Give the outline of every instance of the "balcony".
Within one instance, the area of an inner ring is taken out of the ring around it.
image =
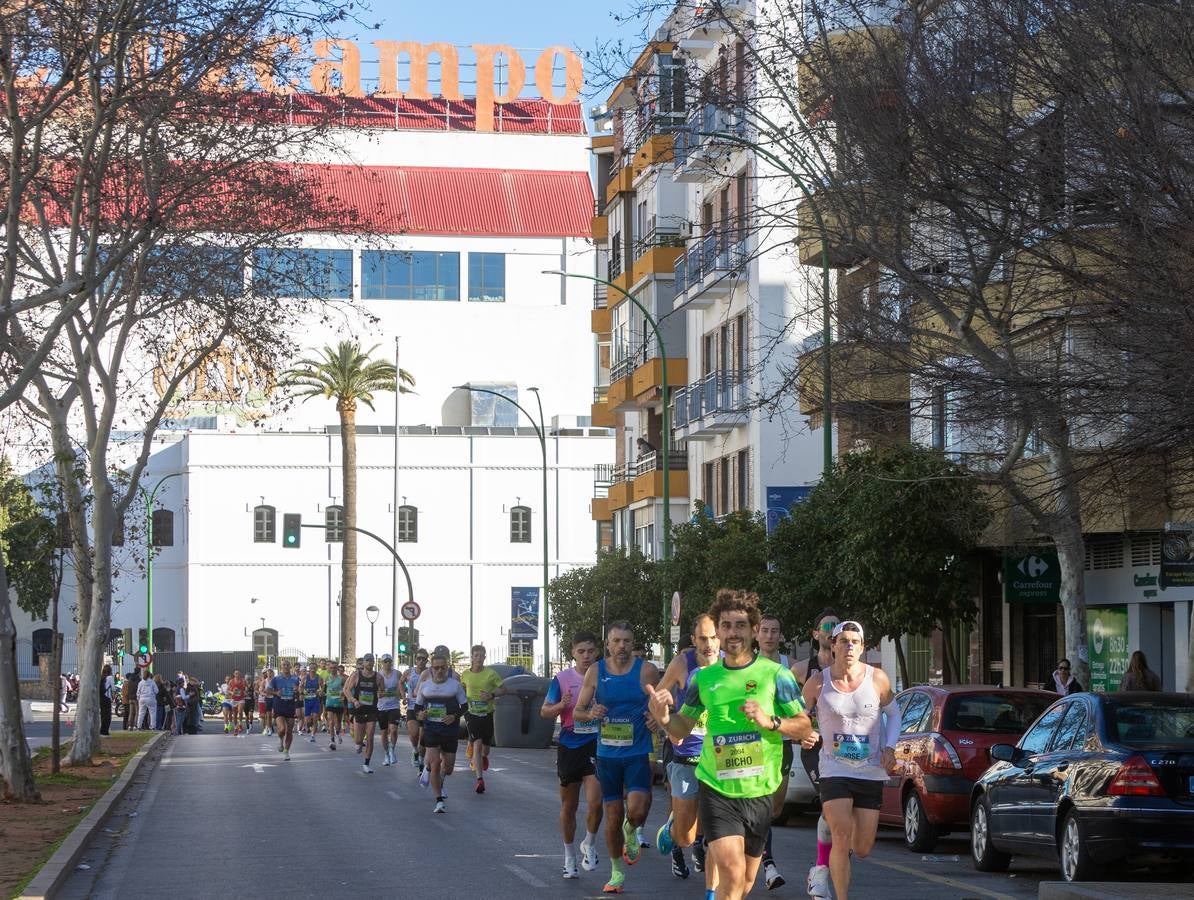
[[[652,275],[673,274],[676,259],[684,254],[685,238],[681,236],[679,227],[652,227],[634,245],[634,261],[630,281],[631,286]]]
[[[623,261],[621,252],[611,252],[607,261],[607,280],[611,281],[615,281],[623,274]]]
[[[602,283],[595,283],[593,290],[593,309],[591,313],[591,333],[599,335],[605,335],[611,333],[612,323],[612,314],[608,304],[608,286]]]
[[[679,389],[673,394],[672,409],[672,424],[677,436],[687,440],[707,440],[749,423],[748,396],[748,378],[743,370],[713,371],[697,382]]]
[[[630,166],[623,166],[613,173],[607,186],[605,198],[608,205],[620,193],[633,193],[634,172]]]
[[[593,521],[604,521],[612,518],[612,508],[609,498],[609,490],[613,483],[613,466],[608,464],[597,464],[594,469],[594,480],[593,497],[591,503],[591,516]]]
[[[730,107],[708,103],[697,106],[683,128],[676,132],[674,144],[674,162],[673,180],[681,182],[701,182],[717,173],[716,162],[724,162],[722,155],[728,150],[741,149],[745,144],[747,130],[745,117],[740,107]]]
[[[662,497],[664,474],[662,452],[654,450],[640,456],[635,462],[628,467],[628,473],[633,472],[632,502]],[[668,471],[669,491],[672,498],[687,497],[689,488],[687,465],[687,449],[685,444],[679,443],[669,447]]]
[[[611,512],[629,506],[632,501],[634,474],[634,464],[621,463],[613,467],[611,474],[611,481],[607,489],[607,498]]]
[[[706,308],[731,294],[736,282],[735,276],[744,273],[748,257],[744,232],[732,229],[715,231],[691,242],[684,257],[676,260],[673,271],[676,281],[676,297],[692,309]]]
[[[745,26],[735,21],[749,16],[753,6],[752,0],[724,0],[715,7],[710,5],[696,5],[690,19],[682,25],[679,34],[678,47],[689,58],[698,59],[709,55],[720,47],[724,38],[735,33]]]
[[[836,405],[861,406],[880,406],[907,405],[911,399],[908,369],[908,344],[896,342],[885,343],[838,341],[831,347],[831,400]],[[801,415],[815,415],[823,411],[823,371],[824,347],[818,345],[801,354],[798,359],[797,386]]]
[[[592,240],[596,243],[605,243],[608,239],[608,216],[598,214],[591,217],[591,223],[590,230]]]
[[[650,394],[652,399],[662,388],[663,360],[657,356],[653,356],[634,369],[631,384],[631,396],[642,399],[644,394]],[[669,358],[667,362],[667,370],[669,389],[676,385],[683,385],[687,378],[687,359],[682,356],[678,358]]]
[[[596,427],[604,427],[609,428],[616,427],[616,417],[613,410],[609,404],[609,385],[602,385],[594,388],[594,397],[591,409],[591,426]]]

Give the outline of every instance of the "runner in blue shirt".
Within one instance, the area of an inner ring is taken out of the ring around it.
[[[313,661],[307,665],[307,674],[302,680],[302,691],[304,699],[304,707],[303,712],[306,728],[310,736],[308,742],[315,742],[320,712],[320,693],[322,682],[316,672],[316,665]]]
[[[281,673],[270,680],[269,695],[274,698],[274,718],[275,730],[280,741],[279,752],[283,752],[286,762],[291,758],[289,752],[293,739],[294,720],[296,713],[296,699],[300,684],[300,678],[291,672],[291,662],[284,659],[281,663]]]

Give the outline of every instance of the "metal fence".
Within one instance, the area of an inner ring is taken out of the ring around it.
[[[39,660],[44,658],[48,666],[51,659],[51,645],[47,642],[36,642],[27,638],[16,640],[18,682],[38,682],[41,678]],[[62,673],[69,673],[77,671],[79,666],[79,656],[77,639],[66,637],[63,642]]]

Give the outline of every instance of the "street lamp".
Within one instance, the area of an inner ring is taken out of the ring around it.
[[[151,653],[154,649],[153,638],[153,604],[152,597],[154,546],[153,523],[154,502],[158,489],[168,480],[175,477],[181,477],[184,473],[179,472],[164,475],[146,495],[147,513],[147,559],[146,582],[146,614],[147,618],[146,641],[147,648]],[[146,494],[143,487],[141,493]]]
[[[379,615],[380,611],[378,607],[374,605],[370,605],[365,610],[367,618],[370,624],[370,654],[374,654],[374,627]]]
[[[535,426],[534,417],[519,403],[506,395],[494,390],[465,384],[456,386],[454,389],[493,395],[510,403],[524,414],[535,428],[541,446],[542,462],[542,485],[543,507],[542,517],[543,545],[543,571],[542,604],[544,663],[544,676],[550,678],[550,636],[548,614],[549,557],[548,532],[548,468],[545,424],[541,398],[537,387],[528,388],[536,397],[538,408],[538,425]]]
[[[663,486],[662,495],[664,524],[663,533],[663,554],[665,560],[671,558],[670,477],[670,455],[671,431],[670,405],[668,375],[668,360],[664,340],[657,321],[640,301],[632,294],[611,281],[596,276],[554,269],[542,273],[588,280],[603,284],[619,292],[642,313],[646,321],[651,327],[658,343],[662,369],[661,385],[663,445],[661,455],[663,474]]]

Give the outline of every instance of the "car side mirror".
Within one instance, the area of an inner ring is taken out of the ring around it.
[[[1007,744],[995,744],[989,749],[991,759],[1015,764],[1022,755],[1021,751],[1013,745]]]

